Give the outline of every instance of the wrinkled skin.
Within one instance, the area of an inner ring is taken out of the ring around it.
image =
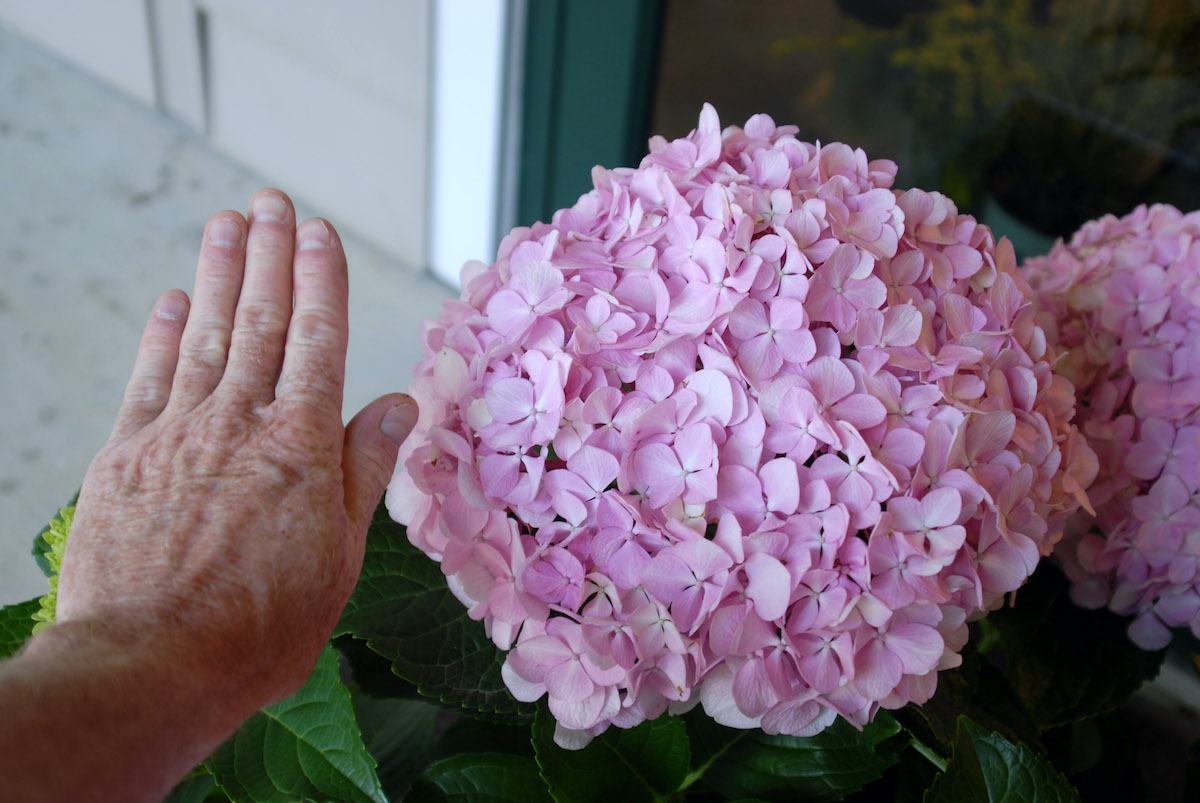
[[[201,250],[193,300],[177,289],[160,297],[150,317],[112,435],[90,466],[81,490],[61,572],[56,625],[37,635],[16,658],[0,664],[0,774],[21,799],[156,800],[258,708],[288,696],[306,680],[357,580],[369,521],[395,466],[398,448],[416,421],[416,406],[409,397],[394,393],[372,402],[343,428],[341,408],[348,328],[346,263],[338,236],[324,220],[309,220],[297,228],[292,203],[279,191],[262,190],[252,198],[249,222],[234,211],[210,218]],[[38,767],[42,756],[69,756],[52,774]]]

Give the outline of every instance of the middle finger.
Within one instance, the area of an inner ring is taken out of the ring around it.
[[[292,312],[293,268],[295,233],[295,214],[290,200],[281,191],[261,190],[252,197],[250,207],[250,230],[248,235],[245,274],[236,312],[228,365],[221,384],[242,398],[263,404],[272,401],[283,357],[284,345]]]

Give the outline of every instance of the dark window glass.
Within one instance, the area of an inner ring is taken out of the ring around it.
[[[1020,253],[1046,250],[1052,237],[1068,235],[1082,222],[1109,212],[1122,216],[1138,203],[1164,201],[1188,210],[1200,207],[1200,0],[841,0],[728,2],[721,0],[671,0],[667,1],[652,129],[671,138],[693,129],[702,102],[713,102],[725,124],[742,124],[752,113],[768,112],[778,124],[797,124],[801,139],[844,142],[864,149],[870,158],[891,158],[900,165],[897,186],[940,190],[1002,234],[1012,235]]]

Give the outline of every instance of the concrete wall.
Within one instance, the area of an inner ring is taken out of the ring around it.
[[[0,0],[0,24],[45,46],[143,102],[159,107],[209,138],[216,147],[266,176],[296,197],[313,202],[322,212],[411,266],[428,266],[427,225],[431,0],[355,0],[350,4],[303,0],[251,3],[220,0],[58,0],[52,3]]]

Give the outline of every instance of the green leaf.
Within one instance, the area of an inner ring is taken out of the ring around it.
[[[394,698],[429,700],[426,696],[420,694],[416,686],[400,677],[392,670],[392,662],[369,647],[366,642],[347,634],[330,640],[342,658],[343,667],[349,670],[350,677],[346,680],[355,689],[371,697],[380,698]]]
[[[924,704],[911,704],[895,713],[896,718],[910,733],[944,757],[949,756],[957,737],[957,717],[964,714],[985,727],[997,731],[1011,741],[1023,743],[1036,750],[1043,750],[1040,730],[1003,673],[986,661],[981,661],[973,648],[969,645],[962,653],[962,666],[938,673],[936,694]]]
[[[0,608],[0,659],[8,658],[15,654],[32,635],[35,623],[33,616],[40,608],[39,600],[34,599],[25,602],[6,606]]]
[[[1128,803],[1147,800],[1142,767],[1139,760],[1139,744],[1144,738],[1144,728],[1127,717],[1125,708],[1115,712],[1047,731],[1044,735],[1048,757],[1054,766],[1064,772],[1083,800],[1118,800]],[[1200,796],[1186,799],[1200,800]]]
[[[1037,724],[1043,729],[1065,725],[1115,709],[1146,681],[1152,679],[1160,669],[1166,651],[1148,652],[1132,644],[1125,631],[1129,621],[1105,610],[1084,610],[1069,600],[1067,579],[1048,562],[1039,569],[1027,585],[1018,591],[1016,605],[992,613],[987,620],[1000,633],[1007,664],[1007,676]]]
[[[31,554],[39,568],[47,578],[57,574],[60,563],[52,564],[49,554],[53,550],[51,529],[53,521],[42,528],[40,532],[34,537],[31,548]],[[79,493],[77,490],[65,507],[73,511],[78,499]],[[61,562],[61,552],[56,559]]]
[[[663,716],[630,729],[611,727],[580,750],[565,750],[554,743],[555,719],[544,706],[539,711],[533,727],[533,742],[538,764],[555,800],[565,803],[617,800],[627,803],[659,800],[680,787],[687,774],[691,754],[686,727],[680,717]]]
[[[459,803],[552,803],[552,799],[533,759],[509,754],[481,753],[451,757],[435,763],[421,775],[405,799],[405,803],[439,803],[443,801],[455,801]]]
[[[48,593],[40,599],[39,610],[34,613],[35,624],[32,632],[36,633],[55,622],[59,575],[75,510],[73,504],[60,510],[39,535],[34,544],[36,550],[39,539],[46,548],[43,556],[48,570],[47,574],[49,587]]]
[[[46,553],[50,548],[44,537],[45,533],[49,530],[48,524],[35,536],[31,545],[31,554],[36,564],[45,577],[49,578],[56,573],[51,567],[48,559]]]
[[[508,753],[534,758],[531,723],[511,722],[478,718],[459,714],[457,719],[445,730],[435,745],[432,755],[435,760],[462,754],[487,752]]]
[[[831,726],[815,736],[806,738],[766,734],[759,730],[737,730],[718,725],[697,709],[686,717],[694,755],[695,773],[701,773],[699,782],[731,798],[758,797],[767,800],[787,800],[824,801],[837,800],[879,778],[885,770],[896,763],[910,740],[891,716],[882,712],[860,732],[840,717]]]
[[[392,661],[393,672],[417,686],[421,693],[471,709],[506,714],[532,715],[536,707],[518,702],[510,695],[501,678],[503,654],[485,634],[483,624],[471,619],[462,603],[451,593],[437,563],[409,543],[405,528],[391,520],[385,508],[380,504],[368,532],[365,557],[359,581],[334,635],[349,634],[364,640],[374,650]]]
[[[221,788],[235,803],[305,799],[387,803],[375,771],[375,762],[365,749],[354,716],[349,691],[340,681],[337,652],[327,646],[306,684],[294,696],[259,711],[210,757],[207,764]]]
[[[217,787],[215,777],[202,766],[191,773],[172,790],[162,803],[224,803],[230,799]]]
[[[423,700],[397,699],[374,699],[357,693],[353,698],[354,709],[366,749],[378,763],[378,776],[388,799],[397,800],[404,796],[421,770],[426,766],[434,740],[434,734],[441,708],[436,703]]]
[[[1021,745],[1015,745],[994,732],[987,731],[965,717],[961,717],[953,756],[946,771],[937,778],[925,798],[925,803],[1057,803],[1079,802],[1079,796],[1063,776],[1057,772],[1046,758]]]

